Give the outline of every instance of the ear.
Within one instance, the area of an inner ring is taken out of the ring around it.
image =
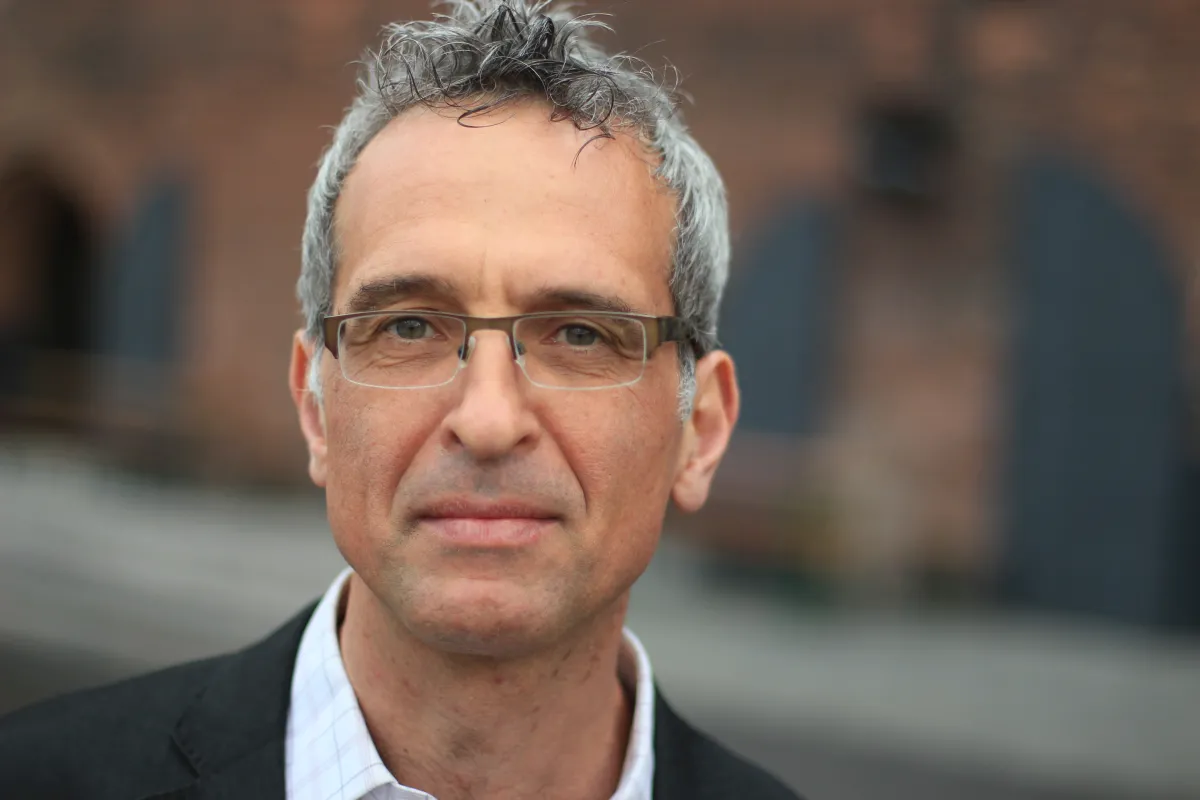
[[[312,480],[318,487],[324,487],[326,479],[326,444],[324,414],[323,409],[309,389],[308,382],[308,373],[313,356],[313,345],[309,343],[303,331],[297,331],[294,336],[289,373],[289,386],[293,400],[297,408],[301,429],[306,441],[309,453],[309,473]]]
[[[672,492],[674,503],[683,512],[690,513],[700,509],[707,500],[713,477],[725,452],[738,417],[740,400],[734,364],[728,352],[714,351],[699,359],[696,366],[696,391],[691,415],[685,424],[684,437]]]

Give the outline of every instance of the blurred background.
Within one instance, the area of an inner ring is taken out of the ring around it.
[[[693,101],[684,113],[728,179],[736,254],[720,335],[741,369],[744,419],[706,511],[670,520],[663,550],[635,591],[631,622],[647,643],[665,693],[695,719],[817,800],[892,798],[1200,798],[1200,447],[1196,380],[1200,183],[1200,4],[1189,0],[608,0],[588,9],[615,13],[610,45],[677,68]],[[428,16],[424,0],[265,0],[255,3],[129,0],[0,0],[0,708],[254,641],[322,591],[341,565],[312,487],[285,382],[306,190],[330,131],[353,94],[354,60],[384,22]]]

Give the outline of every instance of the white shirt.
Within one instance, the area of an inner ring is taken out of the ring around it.
[[[370,736],[359,705],[345,671],[337,635],[337,615],[342,593],[352,570],[348,567],[334,580],[311,617],[302,636],[293,673],[285,748],[286,800],[437,800],[426,792],[399,784],[383,763]],[[619,665],[619,678],[635,692],[634,713],[622,775],[612,800],[651,800],[654,768],[653,734],[654,722],[654,689],[649,658],[637,637],[626,627]]]

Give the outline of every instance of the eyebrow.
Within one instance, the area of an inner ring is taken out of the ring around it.
[[[564,287],[543,286],[531,294],[532,306],[537,310],[552,310],[563,309],[601,311],[625,313],[636,313],[631,305],[617,295],[608,295],[587,290]]]
[[[431,299],[449,301],[455,299],[458,295],[455,285],[446,279],[426,274],[410,274],[385,279],[370,281],[359,286],[348,301],[346,313],[366,312],[383,309],[401,300],[414,296],[426,297]]]
[[[367,312],[384,309],[402,300],[415,296],[455,304],[461,296],[454,283],[442,277],[421,273],[370,281],[359,286],[348,301],[345,313]],[[633,307],[621,297],[577,288],[543,285],[529,294],[530,310],[584,310],[626,313],[637,313]]]

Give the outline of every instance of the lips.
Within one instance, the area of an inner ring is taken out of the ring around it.
[[[442,500],[423,506],[417,515],[422,518],[516,519],[553,519],[560,516],[546,507],[538,504],[521,501],[488,501],[471,498],[453,498]]]
[[[559,516],[543,506],[519,501],[481,501],[469,498],[438,501],[423,508],[418,515],[418,530],[437,537],[448,545],[467,548],[512,548],[528,546],[534,543],[558,524]]]

